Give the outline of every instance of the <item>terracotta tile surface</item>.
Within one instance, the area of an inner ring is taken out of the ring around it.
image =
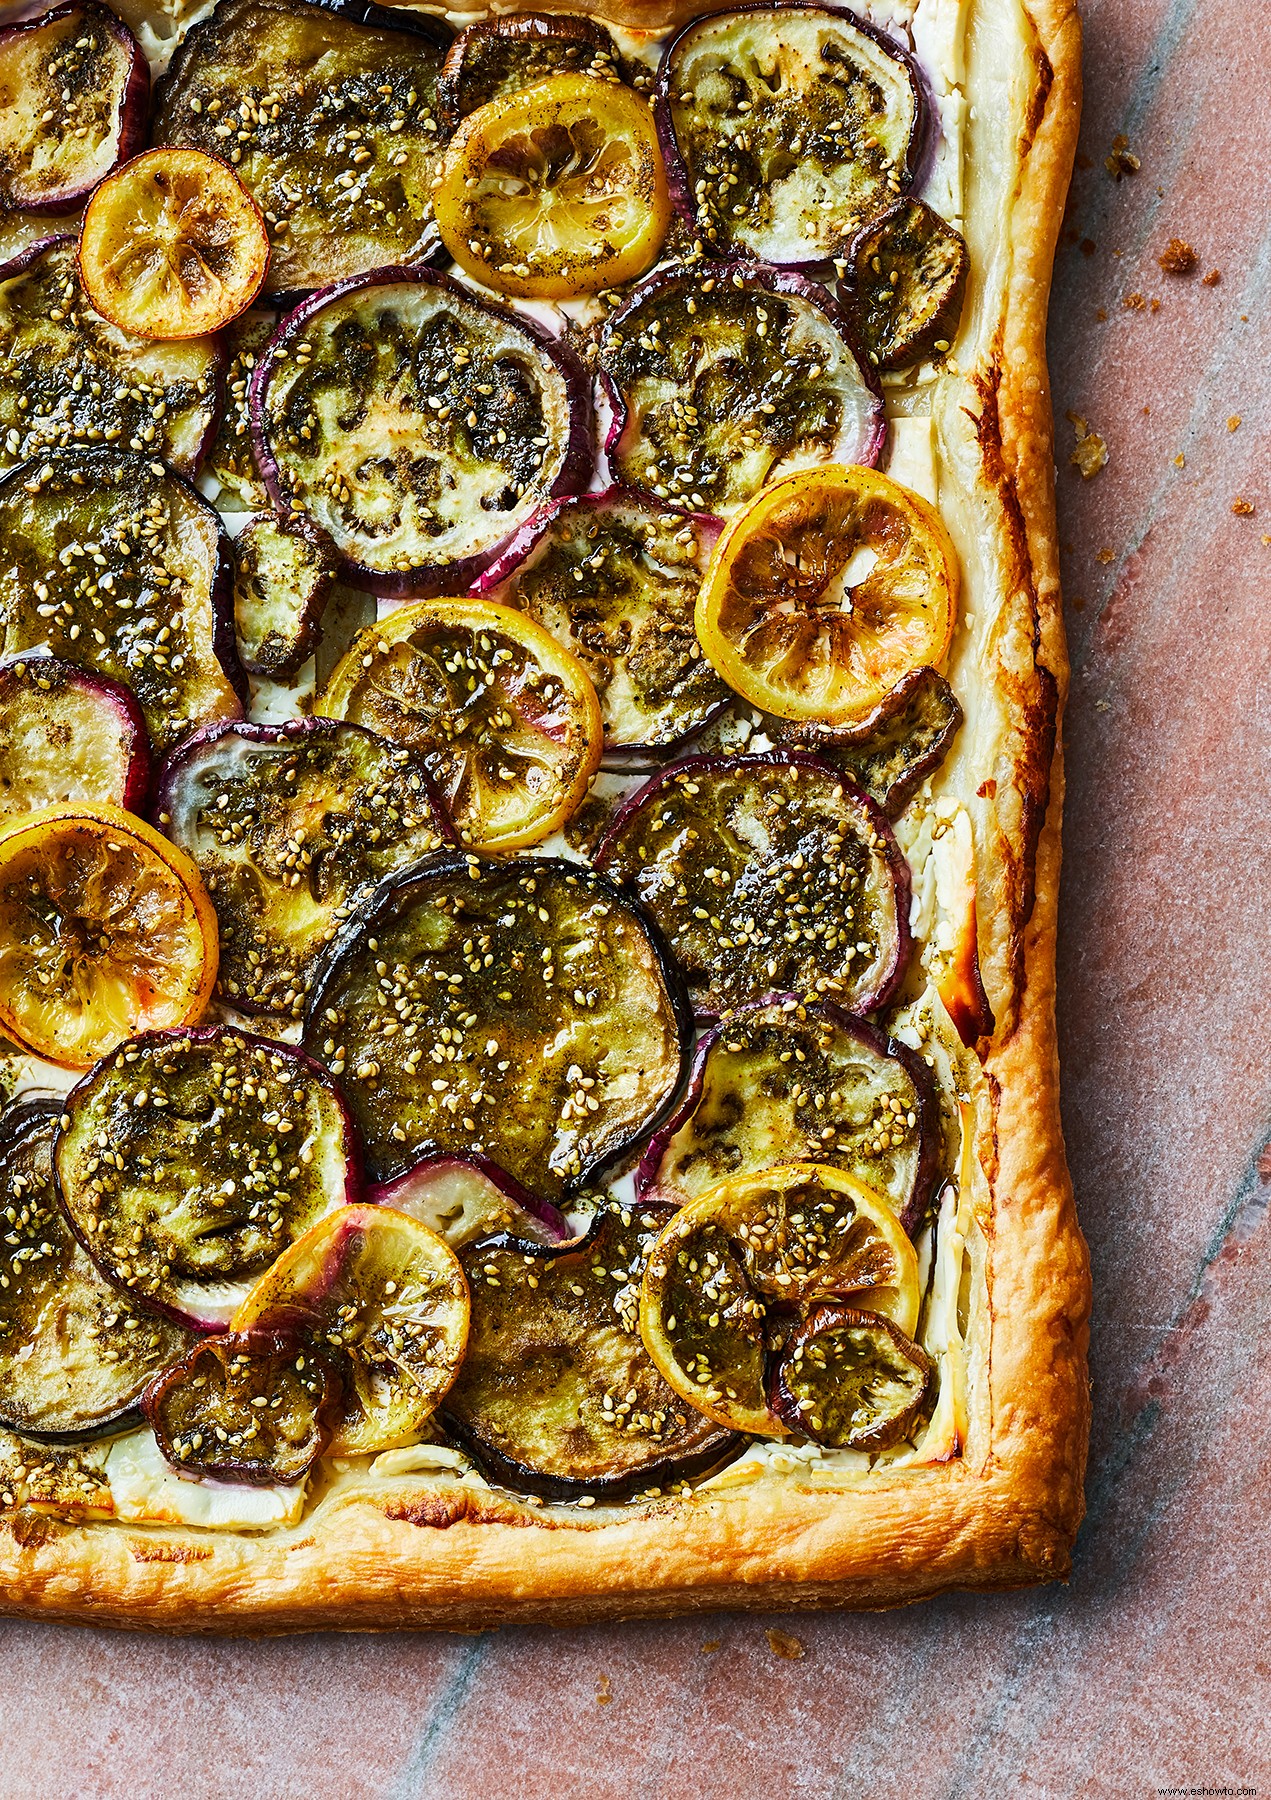
[[[1173,1787],[1271,1789],[1271,1364],[1264,1347],[1271,1320],[1271,982],[1267,982],[1267,798],[1271,780],[1271,342],[1267,187],[1271,10],[1256,0],[1088,0],[1086,125],[1052,308],[1051,344],[1073,665],[1062,966],[1065,1114],[1079,1197],[1095,1260],[1095,1423],[1087,1521],[1070,1587],[1011,1597],[958,1597],[892,1616],[761,1621],[721,1617],[565,1634],[518,1629],[480,1638],[319,1638],[257,1644],[179,1643],[16,1624],[0,1627],[0,1800],[325,1795],[345,1800],[501,1800],[505,1796],[665,1797],[906,1795],[906,1800],[1145,1795]],[[1089,483],[1068,466],[1071,409],[1107,439],[1109,466]],[[1156,261],[1174,236],[1195,246],[1199,264],[1189,276],[1166,275]],[[1142,169],[1114,183],[1103,160],[1123,132]],[[763,1629],[775,1623],[803,1641],[801,1661],[775,1657]]]

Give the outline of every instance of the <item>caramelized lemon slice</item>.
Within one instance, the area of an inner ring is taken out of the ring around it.
[[[775,716],[832,731],[863,719],[903,677],[919,667],[937,665],[948,649],[959,591],[956,554],[939,516],[928,502],[877,470],[849,465],[827,465],[790,474],[763,491],[737,516],[716,546],[696,607],[696,629],[705,654],[725,681],[747,700]]]
[[[500,293],[529,298],[563,299],[625,283],[644,272],[656,259],[672,215],[653,115],[644,101],[620,84],[566,72],[487,103],[464,120],[448,148],[434,202],[437,226],[448,251],[468,274]]]
[[[80,239],[81,283],[95,309],[120,329],[148,339],[186,339],[218,331],[247,309],[263,284],[269,260],[269,242],[261,212],[230,166],[203,152],[184,148],[159,148],[135,158],[97,188],[85,213]]]
[[[215,913],[194,863],[144,821],[113,806],[55,807],[25,815],[0,834],[0,1028],[37,1055],[68,1068],[86,1068],[139,1032],[191,1024],[203,1013],[217,978],[218,944]]]

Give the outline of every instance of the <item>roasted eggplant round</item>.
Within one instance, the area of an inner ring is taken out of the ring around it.
[[[560,73],[480,107],[462,123],[446,151],[433,197],[438,228],[449,254],[469,276],[501,294],[559,301],[617,286],[642,275],[657,257],[672,217],[656,125],[646,102],[621,84],[580,74]]]
[[[770,1380],[770,1399],[773,1410],[790,1429],[828,1447],[876,1453],[893,1447],[911,1434],[933,1383],[934,1368],[926,1353],[887,1317],[839,1304],[821,1304],[808,1310],[775,1361]]]
[[[673,1390],[723,1426],[764,1435],[784,1435],[790,1427],[770,1402],[769,1375],[809,1310],[835,1298],[889,1318],[906,1338],[916,1327],[920,1302],[917,1257],[888,1202],[845,1172],[802,1161],[724,1180],[674,1212],[649,1253],[640,1296],[640,1331],[650,1355]]]
[[[0,827],[0,1026],[10,1038],[58,1066],[84,1070],[138,1031],[190,1025],[202,1016],[216,982],[217,932],[215,915],[194,863],[143,820],[114,806],[77,804],[21,814]]]
[[[604,754],[616,762],[651,758],[691,738],[727,705],[729,693],[701,653],[692,622],[696,597],[721,523],[713,518],[674,511],[634,491],[612,488],[605,493],[557,500],[530,521],[481,581],[477,591],[528,614],[578,657],[596,688],[604,723]]]
[[[101,180],[139,149],[145,137],[150,85],[148,63],[131,31],[110,9],[94,0],[75,0],[0,30],[0,209],[62,215],[74,213]]]
[[[910,186],[926,159],[930,127],[924,84],[914,60],[893,38],[848,10],[796,3],[738,8],[697,19],[682,30],[665,52],[658,84],[658,103],[665,144],[679,166],[677,197],[711,252],[741,254],[788,266],[821,262],[842,253],[854,232]]]
[[[656,932],[610,883],[573,863],[541,858],[486,865],[474,858],[448,857],[401,881],[344,934],[310,1003],[303,1041],[343,1082],[376,1181],[390,1180],[427,1154],[487,1157],[525,1188],[554,1203],[624,1155],[671,1110],[682,1085],[692,1027],[684,992]]]
[[[52,1169],[52,1147],[58,1119],[58,1105],[27,1104],[12,1109],[0,1124],[0,1185],[3,1189],[3,1225],[0,1231],[0,1425],[40,1440],[65,1441],[91,1437],[125,1424],[151,1379],[183,1354],[190,1338],[179,1326],[134,1307],[104,1280],[75,1239],[58,1205]]]
[[[216,428],[222,356],[215,338],[158,344],[124,333],[91,308],[82,288],[74,237],[40,240],[0,270],[0,308],[6,327],[0,354],[0,467],[74,447],[106,446],[169,459],[180,472],[193,474]]]
[[[560,1209],[529,1193],[489,1160],[442,1156],[427,1157],[397,1178],[368,1190],[367,1201],[402,1212],[428,1226],[456,1250],[477,1238],[501,1232],[545,1244],[560,1244],[573,1235]]]
[[[164,1457],[183,1475],[254,1484],[292,1484],[303,1479],[327,1443],[338,1404],[334,1378],[326,1361],[292,1338],[255,1333],[211,1337],[196,1343],[181,1362],[164,1373],[146,1392],[143,1409]]]
[[[264,307],[254,307],[233,322],[222,335],[227,362],[224,384],[224,405],[220,422],[207,454],[203,472],[216,480],[220,490],[215,499],[222,512],[259,512],[271,507],[270,497],[255,462],[251,434],[249,387],[256,364],[277,328],[278,314]]]
[[[804,745],[842,769],[893,819],[899,815],[923,781],[942,764],[963,721],[963,711],[947,681],[933,667],[925,666],[911,671],[886,694],[875,709],[854,725],[824,734],[815,727],[790,721],[773,722],[779,739]]]
[[[107,1278],[143,1303],[199,1330],[224,1328],[255,1282],[284,1249],[325,1214],[355,1198],[360,1179],[355,1133],[336,1085],[307,1055],[225,1026],[138,1036],[100,1063],[67,1097],[53,1157],[61,1203],[81,1242]]]
[[[338,568],[338,557],[328,537],[306,520],[282,523],[270,515],[250,518],[234,542],[234,612],[237,643],[242,664],[250,672],[279,680],[295,675],[319,642],[322,615]]]
[[[309,718],[275,726],[236,723],[199,732],[170,758],[161,776],[155,814],[160,827],[197,863],[220,922],[220,991],[243,1011],[300,1014],[318,966],[341,925],[359,912],[382,882],[451,841],[424,770],[414,756],[359,726]]]
[[[506,851],[538,843],[562,826],[582,802],[601,757],[603,727],[598,699],[584,666],[548,631],[524,614],[481,598],[435,600],[400,609],[359,633],[319,694],[316,708],[322,715],[355,721],[412,750],[432,776],[462,842],[487,852]]]
[[[316,295],[284,320],[253,378],[251,401],[256,458],[280,514],[306,513],[334,539],[350,576],[382,594],[426,596],[462,590],[480,574],[536,509],[553,496],[585,486],[593,458],[590,383],[573,353],[531,322],[479,298],[449,277],[388,269]]]
[[[910,871],[883,814],[857,787],[826,763],[800,753],[778,752],[754,757],[687,757],[651,779],[621,807],[597,854],[596,865],[641,902],[668,942],[700,1011],[710,1016],[776,992],[831,999],[860,1013],[885,1005],[902,981],[910,951]]]
[[[614,478],[678,505],[729,514],[781,475],[828,461],[872,465],[884,444],[885,426],[880,389],[859,360],[845,316],[827,290],[795,274],[758,265],[703,262],[653,273],[607,321],[599,339],[600,369],[615,414],[606,448]]]
[[[228,160],[262,209],[272,246],[267,292],[292,295],[388,265],[425,262],[439,247],[430,200],[430,186],[441,141],[435,83],[452,34],[442,21],[416,11],[341,0],[223,0],[188,32],[156,92],[155,143],[193,147]]]
[[[95,450],[60,452],[37,464],[22,465],[0,481],[0,647],[9,657],[43,648],[128,686],[140,701],[155,748],[165,751],[198,726],[241,714],[241,677],[234,648],[230,569],[223,527],[211,506],[175,471],[126,452]]]
[[[638,1334],[639,1285],[650,1249],[672,1212],[664,1206],[606,1203],[581,1242],[553,1247],[504,1234],[474,1242],[462,1252],[473,1304],[467,1356],[445,1408],[445,1424],[494,1481],[556,1501],[590,1497],[616,1500],[683,1481],[721,1463],[740,1442],[673,1393],[649,1357]]]
[[[655,1135],[637,1170],[637,1192],[681,1205],[728,1176],[804,1159],[842,1168],[886,1197],[911,1232],[929,1208],[939,1168],[940,1120],[933,1080],[920,1055],[833,1004],[805,1005],[797,996],[783,996],[740,1010],[701,1040],[687,1094],[674,1118]]]
[[[863,226],[854,239],[847,258],[844,298],[870,365],[881,370],[895,370],[947,353],[958,333],[969,268],[969,256],[964,238],[922,201],[907,196],[894,202],[877,218]]]
[[[438,101],[443,127],[452,133],[464,118],[495,99],[518,92],[558,73],[580,73],[599,80],[620,79],[620,58],[610,33],[598,21],[582,16],[527,12],[488,18],[465,28],[455,39],[446,56],[438,84]]]
[[[454,1380],[464,1353],[469,1321],[469,1293],[463,1270],[453,1250],[433,1231],[414,1218],[381,1206],[346,1206],[318,1224],[285,1253],[244,1300],[233,1320],[235,1332],[280,1331],[314,1347],[337,1375],[340,1395],[329,1448],[336,1455],[370,1454],[416,1442]]]
[[[144,717],[133,694],[114,680],[49,655],[35,655],[0,664],[0,818],[59,805],[107,803],[137,813],[144,808],[150,781],[150,753]]]

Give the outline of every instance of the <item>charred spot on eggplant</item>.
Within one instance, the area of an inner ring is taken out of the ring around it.
[[[925,155],[929,127],[924,92],[915,64],[893,39],[848,11],[798,4],[746,7],[701,18],[686,27],[667,49],[658,83],[664,137],[682,159],[680,200],[711,252],[739,253],[786,265],[820,262],[840,254],[854,231],[909,187]]]
[[[425,772],[416,758],[360,726],[308,718],[280,726],[233,723],[198,734],[171,757],[161,779],[155,814],[163,831],[196,861],[217,913],[221,946],[219,985],[223,995],[241,1010],[300,1014],[318,966],[340,927],[363,907],[383,881],[442,847],[448,837]]]
[[[847,260],[846,303],[871,366],[883,371],[898,370],[947,352],[958,333],[970,262],[964,238],[924,202],[908,197],[900,199],[855,235]]]
[[[589,673],[600,701],[605,730],[605,751],[619,757],[663,750],[691,736],[728,702],[728,691],[701,652],[694,628],[694,607],[719,522],[656,505],[642,495],[613,488],[606,493],[561,500],[531,521],[480,583],[479,592],[528,613],[572,651]]]
[[[842,769],[892,818],[897,818],[925,779],[942,765],[963,722],[963,711],[947,681],[933,668],[923,667],[904,677],[869,717],[850,732],[838,732],[833,739],[811,741],[803,727],[781,721],[778,736],[805,744]]]
[[[585,17],[553,14],[523,13],[485,19],[462,30],[448,51],[438,83],[439,112],[446,130],[452,132],[466,116],[494,99],[522,90],[547,77],[563,73],[579,73],[598,79],[621,79],[621,62],[610,33],[599,22]]]
[[[135,696],[121,684],[50,655],[39,655],[0,664],[0,819],[60,804],[101,802],[140,812],[148,795],[151,763],[145,720]]]
[[[0,31],[0,208],[62,215],[76,211],[96,185],[144,143],[149,95],[149,68],[134,35],[112,11],[92,0],[76,0]]]
[[[256,1334],[227,1334],[198,1342],[184,1359],[155,1382],[144,1397],[145,1414],[165,1459],[182,1474],[257,1485],[290,1484],[303,1480],[327,1443],[335,1403],[334,1382],[329,1366],[309,1348],[287,1338]]]
[[[358,1178],[356,1142],[344,1104],[325,1071],[294,1049],[225,1026],[143,1034],[100,1062],[67,1097],[55,1147],[54,1166],[61,1203],[75,1232],[103,1274],[120,1289],[168,1316],[206,1331],[225,1325],[255,1279],[311,1224],[352,1197]]]
[[[653,273],[606,323],[600,336],[599,365],[616,414],[606,449],[615,478],[677,505],[728,514],[782,474],[825,461],[871,465],[881,449],[885,429],[880,391],[857,357],[846,319],[827,290],[795,274],[752,264],[705,263]]]
[[[278,679],[294,675],[318,644],[323,610],[338,568],[338,558],[333,545],[319,529],[305,521],[283,524],[270,515],[251,518],[235,541],[234,617],[240,660],[248,671]]]
[[[278,315],[270,309],[256,307],[241,315],[222,335],[227,361],[224,382],[224,404],[217,430],[207,454],[204,470],[220,484],[216,502],[222,511],[263,511],[270,506],[270,496],[255,461],[252,443],[249,402],[250,382],[257,364],[277,327]]]
[[[677,1114],[653,1139],[637,1172],[637,1190],[678,1204],[693,1198],[726,1177],[772,1164],[808,1160],[843,1168],[889,1199],[911,1231],[929,1207],[938,1171],[940,1123],[934,1084],[925,1063],[911,1049],[832,1004],[804,1004],[797,996],[787,996],[736,1012],[701,1041],[687,1094]]]
[[[648,1253],[672,1209],[649,1204],[624,1208],[611,1202],[600,1209],[582,1242],[553,1248],[504,1235],[477,1241],[461,1253],[473,1303],[467,1356],[444,1409],[447,1426],[491,1478],[510,1487],[559,1501],[591,1496],[617,1500],[705,1473],[736,1449],[740,1441],[681,1400],[663,1380],[641,1343],[638,1326],[639,1288]]]
[[[279,512],[307,514],[333,538],[351,578],[361,576],[381,594],[455,594],[470,584],[533,513],[553,495],[584,485],[592,462],[590,384],[571,352],[530,323],[441,276],[388,270],[316,297],[286,320],[253,379],[252,408],[256,456]]]
[[[435,86],[451,33],[440,21],[421,13],[359,4],[311,4],[304,0],[222,0],[210,16],[190,30],[157,91],[154,142],[199,148],[229,161],[265,215],[273,250],[266,291],[275,294],[301,292],[387,265],[424,262],[435,254],[439,243],[432,215],[430,184],[442,139]]]
[[[94,1436],[125,1424],[151,1379],[184,1353],[190,1338],[180,1327],[134,1306],[102,1278],[73,1235],[59,1207],[52,1169],[52,1147],[58,1120],[57,1105],[26,1104],[13,1109],[0,1125],[0,1178],[5,1198],[5,1228],[0,1240],[0,1424],[39,1440],[67,1441]]]
[[[194,473],[217,422],[221,351],[212,337],[160,343],[130,336],[93,310],[82,290],[74,237],[61,237],[36,243],[0,270],[0,312],[5,328],[0,339],[0,467],[77,446],[106,445],[168,460],[184,474]]]
[[[528,1190],[554,1203],[601,1167],[613,1164],[664,1117],[680,1092],[692,1022],[682,988],[654,930],[610,883],[574,864],[543,858],[484,865],[473,858],[451,856],[400,882],[340,940],[306,1014],[305,1043],[343,1082],[375,1180],[387,1181],[427,1154],[487,1157]]]
[[[230,566],[223,529],[213,508],[174,470],[129,453],[103,450],[62,452],[14,470],[0,482],[0,654],[14,656],[41,649],[101,673],[131,689],[142,706],[151,740],[164,751],[199,726],[239,714],[241,709],[232,618]]]
[[[700,1011],[713,1015],[776,992],[831,999],[860,1012],[884,1005],[902,979],[909,953],[910,871],[880,810],[844,776],[818,759],[790,752],[732,758],[686,757],[645,784],[622,808],[596,856],[597,866],[639,900],[667,939]]]
[[[810,1307],[773,1366],[770,1403],[789,1428],[830,1448],[848,1449],[875,1454],[896,1446],[911,1434],[932,1386],[934,1370],[929,1357],[888,1318],[834,1303]]]

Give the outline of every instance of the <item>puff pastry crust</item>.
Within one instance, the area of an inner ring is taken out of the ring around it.
[[[512,1620],[567,1622],[723,1608],[886,1607],[956,1587],[1007,1588],[1065,1575],[1080,1516],[1089,1408],[1086,1363],[1089,1275],[1062,1146],[1054,1020],[1054,970],[1063,775],[1058,732],[1067,675],[1059,586],[1045,324],[1052,259],[1078,130],[1081,32],[1074,0],[947,0],[966,7],[966,230],[978,276],[969,343],[934,404],[943,469],[948,469],[975,628],[962,648],[957,687],[967,712],[961,783],[974,824],[981,966],[998,1025],[978,1046],[984,1081],[977,1130],[983,1258],[964,1443],[944,1461],[874,1470],[866,1481],[842,1482],[813,1467],[698,1488],[692,1496],[608,1509],[536,1507],[452,1473],[336,1478],[295,1526],[259,1535],[99,1520],[76,1524],[18,1509],[0,1521],[0,1604],[5,1612],[178,1632],[271,1634],[308,1628],[446,1627],[470,1630]],[[647,0],[610,0],[589,10],[632,29],[663,30],[702,6]]]

